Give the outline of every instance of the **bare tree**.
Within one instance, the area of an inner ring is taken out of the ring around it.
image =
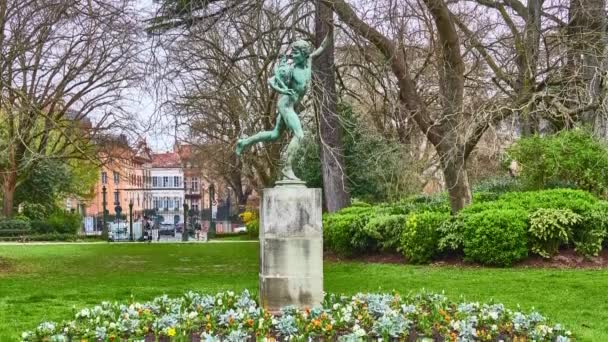
[[[343,22],[355,32],[369,41],[390,61],[391,67],[399,85],[399,100],[407,110],[411,112],[414,120],[436,149],[442,168],[453,212],[457,212],[471,202],[471,192],[466,167],[466,161],[481,136],[493,118],[477,118],[469,120],[463,111],[464,79],[465,66],[461,52],[461,43],[456,27],[446,3],[440,0],[425,0],[424,3],[432,18],[437,39],[430,42],[438,44],[434,51],[438,64],[437,68],[439,92],[439,116],[434,116],[431,107],[424,100],[409,70],[407,57],[400,42],[394,40],[360,18],[350,5],[341,0],[332,1],[326,0],[325,3],[331,6]]]
[[[131,0],[90,0],[85,2],[74,0],[30,0],[26,1],[0,1],[0,111],[9,143],[6,161],[2,167],[3,189],[3,215],[12,216],[14,189],[27,175],[37,158],[59,158],[66,159],[84,157],[88,152],[78,146],[85,145],[97,133],[106,129],[116,129],[121,125],[127,126],[128,119],[121,107],[124,91],[136,82],[138,73],[133,64],[137,53],[137,19],[134,13]],[[73,127],[81,128],[83,133],[77,133]]]

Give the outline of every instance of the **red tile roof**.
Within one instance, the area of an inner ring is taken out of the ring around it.
[[[152,154],[152,167],[157,168],[168,168],[181,167],[181,163],[180,158],[178,154],[174,152],[167,152],[165,153],[158,153]]]

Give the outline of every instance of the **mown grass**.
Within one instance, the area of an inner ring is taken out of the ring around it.
[[[188,290],[211,292],[228,289],[239,291],[246,288],[257,292],[258,262],[258,244],[249,242],[227,242],[212,244],[103,244],[23,245],[0,246],[0,341],[16,341],[23,330],[32,329],[43,320],[61,320],[72,316],[72,307],[90,306],[105,300],[127,300],[132,296],[139,300],[147,300],[162,294],[178,295]],[[524,310],[535,308],[556,322],[563,323],[577,335],[579,341],[608,341],[608,270],[505,269],[469,268],[369,264],[346,262],[326,262],[324,272],[325,289],[329,292],[355,293],[361,291],[385,291],[396,290],[402,293],[424,289],[444,292],[454,299],[464,296],[468,300],[481,301],[495,300],[515,309],[519,304]]]

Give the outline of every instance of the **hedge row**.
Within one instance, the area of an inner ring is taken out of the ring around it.
[[[484,192],[475,195],[475,204],[464,209],[455,217],[450,215],[447,199],[443,197],[418,197],[397,203],[377,205],[356,204],[337,213],[323,216],[325,248],[342,255],[357,255],[382,251],[401,252],[413,263],[426,263],[447,254],[464,254],[464,259],[488,265],[508,266],[527,257],[530,252],[548,258],[554,255],[560,247],[568,245],[575,247],[576,251],[586,257],[596,256],[600,252],[608,230],[608,202],[602,201],[584,191],[568,189],[554,189],[539,191],[498,193]]]
[[[54,241],[75,239],[81,224],[81,220],[80,215],[62,212],[57,212],[52,214],[45,220],[30,220],[25,217],[19,217],[12,219],[0,219],[0,240],[6,241],[17,240],[22,240],[24,236],[31,241]]]

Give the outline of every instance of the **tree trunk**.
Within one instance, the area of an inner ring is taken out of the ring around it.
[[[345,179],[345,174],[343,153],[342,128],[337,111],[337,96],[335,84],[333,24],[333,13],[332,9],[318,0],[316,4],[315,31],[316,42],[318,46],[327,35],[331,42],[319,57],[313,63],[317,84],[314,90],[319,116],[319,139],[324,191],[324,196],[326,207],[329,212],[335,212],[350,204],[350,196]]]
[[[8,218],[12,217],[13,211],[15,189],[16,191],[17,176],[16,167],[13,165],[11,165],[10,170],[6,170],[3,179],[3,215]]]
[[[449,196],[452,213],[455,214],[462,209],[471,203],[472,197],[466,167],[466,160],[461,156],[452,156],[442,162],[442,167],[446,186]]]

